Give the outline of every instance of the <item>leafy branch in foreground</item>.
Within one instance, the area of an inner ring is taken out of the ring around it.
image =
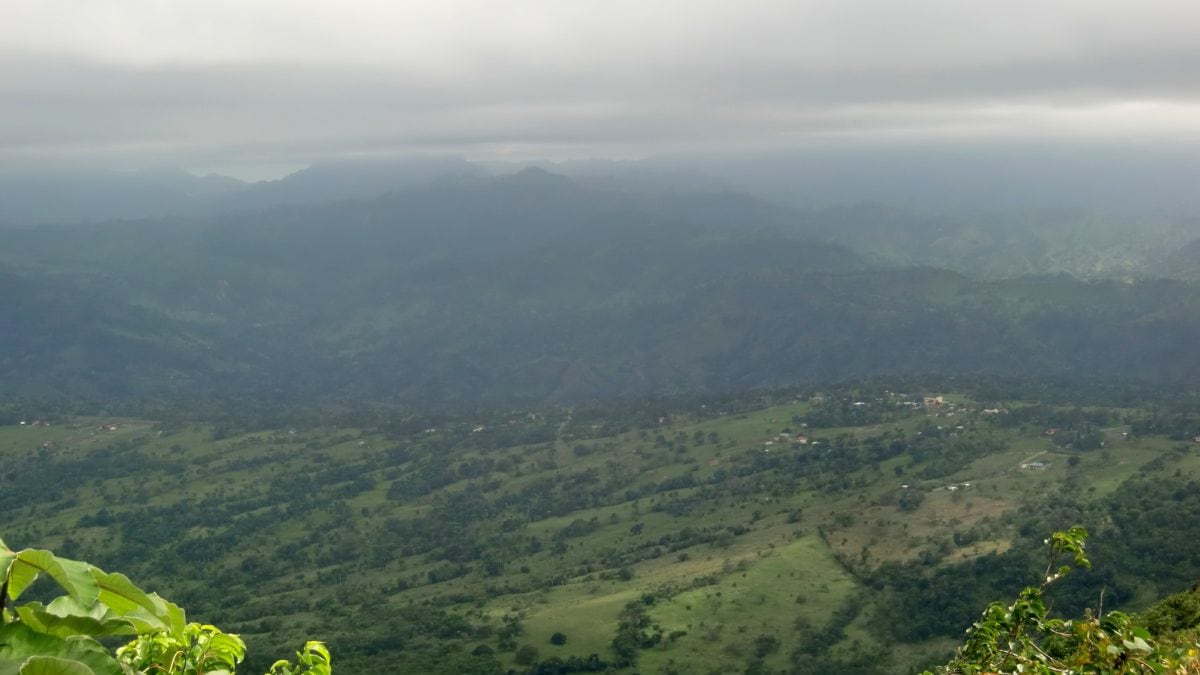
[[[968,631],[968,638],[949,663],[936,669],[938,675],[972,675],[988,673],[1034,673],[1040,675],[1063,674],[1169,673],[1186,674],[1200,673],[1197,645],[1168,647],[1157,644],[1147,629],[1136,624],[1131,616],[1116,611],[1105,614],[1088,612],[1080,619],[1051,618],[1044,599],[1045,590],[1076,568],[1091,568],[1085,551],[1086,531],[1078,526],[1047,538],[1048,560],[1041,584],[1024,589],[1011,605],[993,602]]]
[[[33,549],[13,551],[0,539],[0,675],[191,675],[232,673],[245,656],[245,645],[237,635],[224,633],[214,626],[186,622],[184,610],[154,593],[143,592],[122,575],[107,573],[88,563],[61,558],[48,551]],[[309,641],[294,662],[282,660],[275,663],[267,675],[331,675],[330,656],[322,643]],[[44,605],[38,602],[16,604],[25,591],[42,575],[54,581],[65,593]],[[97,638],[130,636],[133,640],[111,653]]]

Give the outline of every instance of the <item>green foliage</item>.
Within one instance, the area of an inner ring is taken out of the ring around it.
[[[330,655],[323,643],[315,641],[308,641],[300,652],[297,652],[294,663],[286,660],[275,661],[267,675],[328,675],[332,672],[330,664],[331,660]]]
[[[0,673],[22,675],[215,675],[232,673],[245,656],[245,645],[237,635],[223,633],[214,626],[186,622],[183,610],[155,594],[142,591],[121,574],[109,574],[89,564],[56,556],[49,551],[32,549],[12,551],[0,541]],[[293,663],[281,660],[272,666],[269,675],[330,675],[330,655],[320,642],[308,642]],[[65,593],[45,605],[38,602],[13,605],[42,576],[50,578]],[[112,653],[96,638],[134,635],[134,639]]]
[[[6,622],[0,629],[0,672],[28,675],[27,670],[36,671],[54,665],[72,673],[77,672],[98,675],[125,675],[125,671],[104,646],[93,638],[84,636],[65,638],[39,632],[19,622]]]
[[[648,607],[654,600],[654,596],[650,595],[626,604],[620,613],[616,636],[612,642],[612,647],[617,656],[617,666],[632,666],[637,662],[639,650],[652,648],[662,642],[663,636],[661,628],[653,623],[648,612]]]
[[[181,675],[202,675],[206,673],[218,673],[233,672],[245,655],[245,645],[238,636],[223,633],[213,625],[186,624],[182,636],[159,632],[142,635],[132,642],[118,649],[117,656],[121,662],[137,672],[163,672]]]
[[[1200,585],[1189,591],[1173,595],[1157,603],[1137,617],[1138,623],[1144,626],[1155,635],[1167,634],[1190,629],[1200,626]]]
[[[967,640],[949,663],[935,670],[938,674],[1031,673],[1046,675],[1061,673],[1136,673],[1197,672],[1196,650],[1164,649],[1155,643],[1149,630],[1134,623],[1132,617],[1120,611],[1096,616],[1090,612],[1078,619],[1059,619],[1051,616],[1044,598],[1045,588],[1063,579],[1074,568],[1090,568],[1091,564],[1085,553],[1086,530],[1079,526],[1055,533],[1045,541],[1050,555],[1041,585],[1026,587],[1012,604],[992,603],[969,630]]]

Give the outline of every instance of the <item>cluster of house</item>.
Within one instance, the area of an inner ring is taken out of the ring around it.
[[[810,442],[808,436],[801,434],[792,434],[788,432],[780,432],[772,439],[764,441],[764,452],[769,452],[769,448],[777,443],[790,443],[794,445],[806,445]]]
[[[119,427],[119,425],[111,423],[104,424],[96,425],[95,429],[101,431],[116,431]]]
[[[922,396],[920,401],[914,400],[901,401],[898,405],[918,409],[923,408],[929,410],[937,416],[953,417],[956,412],[968,413],[972,410],[961,409],[952,402],[947,402],[943,395],[932,395],[928,396]],[[1008,408],[997,407],[979,410],[981,415],[1005,415],[1010,412]],[[893,397],[908,398],[909,394],[892,394]]]
[[[1031,461],[1020,464],[1020,468],[1027,470],[1044,470],[1051,466],[1051,462],[1037,461]]]
[[[923,396],[919,402],[914,400],[908,401],[901,401],[900,405],[911,407],[922,407],[935,408],[946,404],[944,396],[940,395],[932,395],[930,396]],[[904,399],[908,398],[910,394],[896,393],[889,393],[890,396],[898,397]]]
[[[31,422],[25,421],[27,420],[23,420],[18,423],[22,426],[29,426],[33,428],[48,427],[50,426],[50,423],[42,420],[35,420]]]
[[[899,405],[916,409],[923,408],[935,411],[952,411],[956,409],[954,403],[947,403],[943,395],[934,395],[932,396],[922,396],[920,400],[902,400]],[[892,395],[901,398],[908,398],[909,394],[894,394]]]

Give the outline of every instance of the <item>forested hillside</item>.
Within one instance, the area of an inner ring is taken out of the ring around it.
[[[886,373],[974,373],[1117,376],[1149,382],[1187,382],[1200,374],[1193,338],[1200,333],[1200,293],[1189,283],[1164,280],[1078,280],[1065,275],[989,281],[933,268],[893,266],[818,239],[828,234],[792,211],[739,195],[723,193],[630,193],[589,188],[542,170],[498,178],[448,178],[434,186],[325,205],[250,211],[215,218],[129,221],[93,226],[54,226],[8,232],[0,258],[5,329],[0,335],[0,387],[6,394],[141,397],[267,396],[302,403],[349,399],[439,403],[571,402],[652,393],[728,391]]]

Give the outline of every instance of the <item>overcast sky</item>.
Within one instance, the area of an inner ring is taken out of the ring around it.
[[[0,164],[61,160],[129,167],[150,164],[214,167],[244,173],[326,157],[421,152],[492,158],[634,157],[663,152],[780,147],[813,142],[1055,140],[1133,143],[1200,142],[1200,3],[1195,0],[1009,0],[989,2],[962,0],[707,1],[703,0],[508,1],[482,0],[0,0]]]

